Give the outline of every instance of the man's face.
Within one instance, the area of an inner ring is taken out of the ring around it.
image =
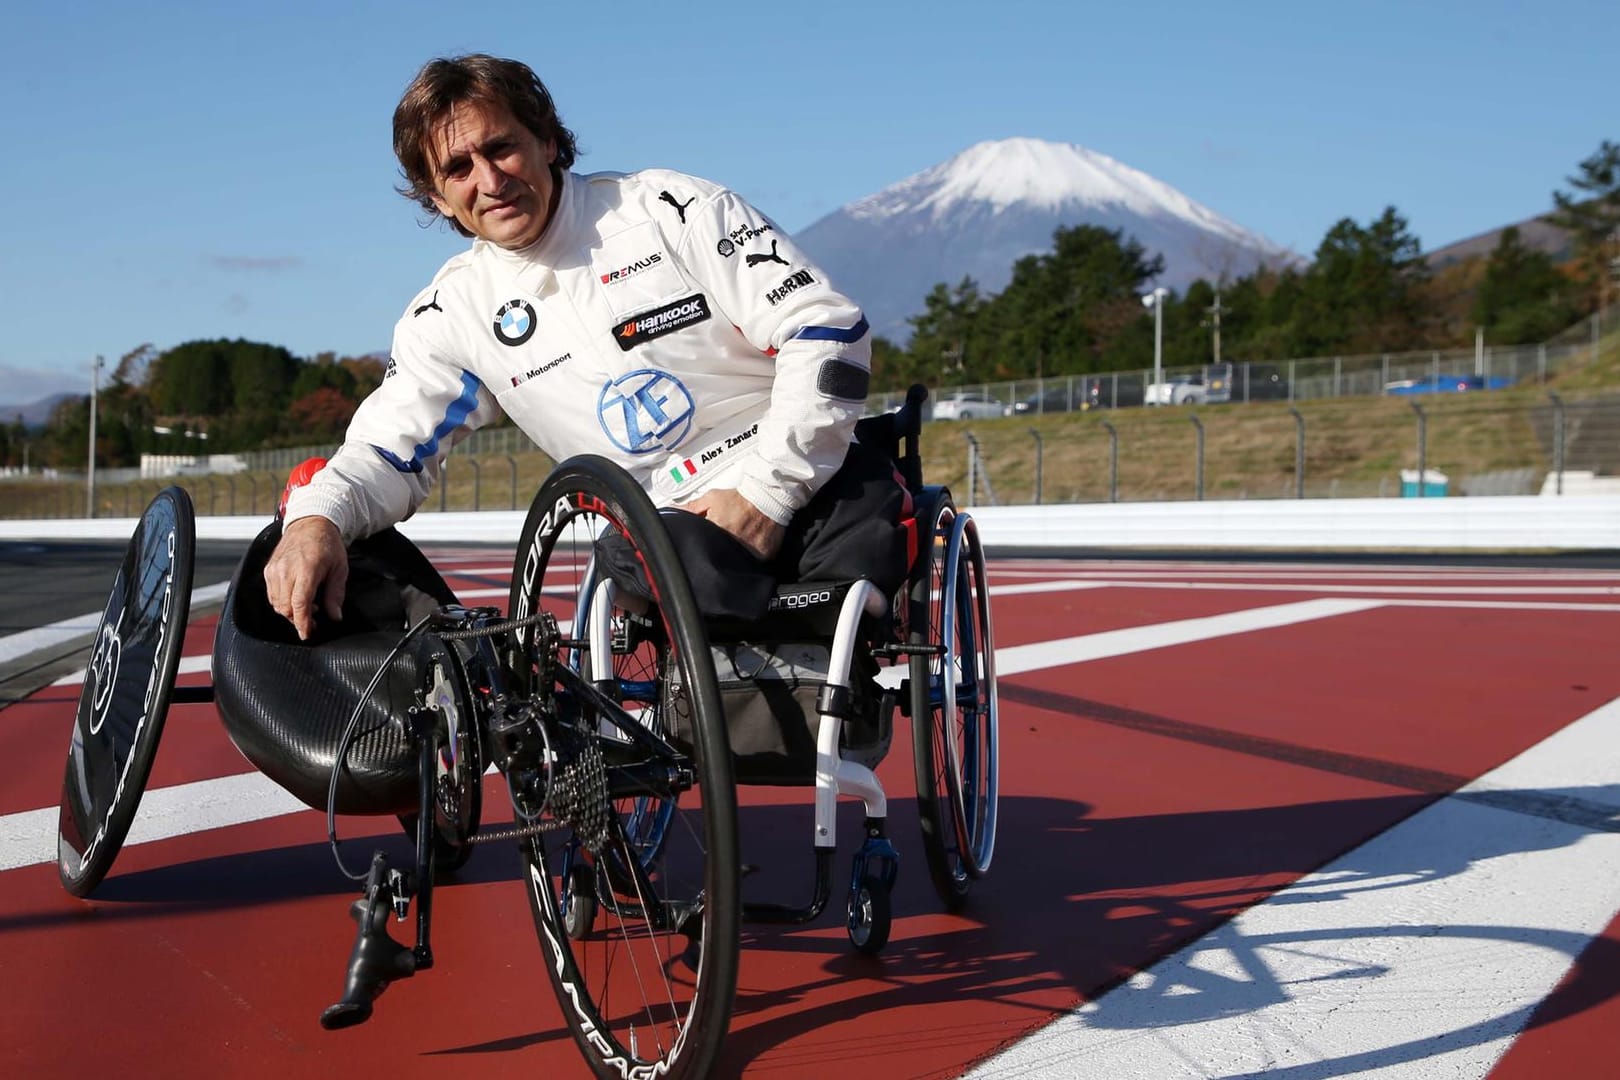
[[[550,167],[556,156],[555,141],[542,142],[518,121],[504,104],[490,105],[475,102],[456,105],[432,134],[431,145],[436,193],[432,198],[438,210],[481,239],[513,251],[528,246],[540,237],[548,221],[554,184]]]

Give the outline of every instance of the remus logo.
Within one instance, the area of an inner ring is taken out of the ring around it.
[[[662,262],[662,253],[655,252],[645,258],[639,259],[624,267],[601,274],[601,283],[606,284],[616,284],[623,281],[640,272],[658,265]]]
[[[660,308],[634,317],[613,328],[614,337],[621,350],[626,352],[659,336],[708,320],[711,316],[703,294],[677,300]]]

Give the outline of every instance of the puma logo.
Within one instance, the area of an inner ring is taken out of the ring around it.
[[[417,317],[430,310],[436,310],[443,313],[443,309],[437,303],[437,290],[435,292],[429,303],[416,308],[413,313],[413,317]]]
[[[684,203],[678,202],[668,190],[660,191],[660,199],[666,202],[676,209],[681,224],[686,224],[685,210],[696,200],[695,196],[691,197]]]
[[[768,254],[753,253],[746,256],[746,266],[753,267],[768,262],[775,262],[785,266],[791,265],[777,254],[777,240],[772,239],[771,250]]]

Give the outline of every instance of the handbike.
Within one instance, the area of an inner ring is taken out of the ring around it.
[[[544,960],[571,1034],[596,1075],[702,1077],[712,1069],[731,1017],[742,919],[803,924],[829,902],[837,796],[855,794],[866,802],[865,834],[850,875],[845,927],[856,950],[877,954],[889,940],[898,856],[885,834],[885,797],[875,775],[894,713],[911,717],[924,846],[932,882],[946,908],[958,909],[990,864],[996,834],[998,723],[986,572],[976,529],[943,488],[923,486],[917,455],[921,391],[898,414],[863,421],[862,439],[889,451],[916,496],[911,564],[899,595],[885,598],[866,581],[782,586],[765,621],[739,629],[704,622],[657,510],[626,473],[601,458],[579,457],[560,464],[536,494],[519,538],[506,611],[461,605],[421,553],[391,529],[353,545],[345,625],[324,627],[311,648],[269,609],[261,575],[280,523],[261,532],[236,571],[215,635],[212,688],[174,688],[191,582],[194,529],[189,498],[177,487],[161,492],[144,513],[103,615],[79,707],[64,781],[59,872],[70,893],[87,896],[110,869],[136,810],[170,701],[213,701],[234,743],[263,773],[311,807],[325,810],[338,864],[365,889],[350,911],[357,928],[340,999],[320,1016],[328,1029],[365,1022],[384,988],[434,965],[431,929],[434,884],[487,842],[514,840]],[[715,658],[726,650],[812,639],[826,660],[800,696],[809,728],[808,771],[784,782],[814,784],[816,877],[809,902],[794,906],[741,901],[735,753]],[[345,866],[335,838],[336,814],[395,815],[414,845],[403,867],[379,850],[362,873]],[[637,588],[600,570],[596,556],[603,537],[615,537],[645,572]],[[493,826],[482,819],[485,767],[504,777],[513,821]],[[396,943],[386,924],[408,918],[415,900],[415,940]],[[876,679],[881,662],[900,678]]]

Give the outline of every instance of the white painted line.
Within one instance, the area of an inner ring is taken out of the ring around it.
[[[1451,595],[1539,596],[1563,595],[1620,597],[1620,586],[1594,586],[1556,585],[1540,587],[1479,585],[1447,586],[1392,584],[1324,584],[1257,582],[1212,582],[1177,580],[1133,580],[1087,579],[1098,585],[1137,589],[1169,589],[1195,591],[1298,592],[1345,594],[1446,596]]]
[[[1094,1076],[1115,1080],[1261,1076],[1274,1080],[1373,1075],[1391,1080],[1485,1077],[1583,949],[1620,908],[1620,745],[1614,736],[1620,712],[1620,699],[1589,714],[1507,763],[1243,913],[1229,923],[973,1069],[968,1080]],[[1561,819],[1556,807],[1573,803],[1582,809]]]
[[[998,677],[1201,641],[1253,631],[1278,628],[1313,620],[1374,609],[1383,603],[1376,600],[1325,598],[1283,605],[1103,632],[1028,645],[997,648],[995,654]]]
[[[1148,580],[1200,580],[1377,581],[1477,582],[1491,584],[1510,582],[1565,583],[1576,582],[1598,582],[1620,587],[1620,576],[1612,571],[1549,570],[1531,571],[1506,568],[1471,570],[1433,571],[1394,567],[1384,570],[1289,570],[1268,566],[1252,568],[1199,570],[1160,565],[1132,570],[1085,567],[1058,568],[1009,567],[998,561],[991,565],[993,579],[1022,578],[1125,581]]]
[[[997,584],[993,579],[989,587],[989,592],[992,597],[1095,589],[1109,587],[1112,583],[1104,581],[1082,581],[1070,580],[1035,582],[1016,584]]]
[[[148,790],[143,795],[125,845],[129,846],[288,814],[308,807],[260,773],[248,773]],[[0,817],[0,871],[56,861],[59,808],[53,807]]]
[[[92,636],[99,625],[102,612],[98,612],[77,616],[44,626],[0,637],[0,664],[21,658],[36,652],[69,644],[79,638]],[[191,601],[193,607],[223,599],[229,583],[218,583],[193,590]]]

